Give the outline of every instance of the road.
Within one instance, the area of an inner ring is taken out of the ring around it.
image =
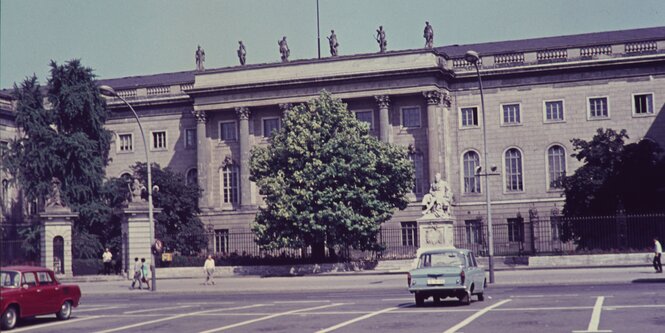
[[[448,299],[438,304],[428,301],[424,307],[415,307],[412,295],[406,291],[404,275],[346,276],[273,278],[243,278],[218,280],[217,286],[202,286],[199,281],[183,280],[160,281],[163,291],[152,292],[127,289],[126,283],[120,293],[120,285],[98,284],[97,292],[84,292],[85,296],[69,321],[59,322],[51,317],[40,317],[22,322],[15,332],[268,332],[351,332],[356,333],[419,332],[498,332],[656,332],[665,327],[665,282],[662,275],[647,275],[648,269],[634,276],[641,278],[623,282],[576,283],[567,280],[557,284],[548,283],[546,278],[541,279],[542,284],[498,284],[489,287],[484,302],[475,301],[469,306],[459,305],[456,300]],[[167,292],[172,283],[184,286],[177,292]]]

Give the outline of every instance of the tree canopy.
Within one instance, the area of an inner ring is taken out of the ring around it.
[[[253,229],[262,248],[271,249],[286,247],[295,248],[311,246],[315,257],[322,255],[323,243],[330,247],[337,245],[365,250],[375,248],[381,223],[390,219],[396,208],[403,209],[409,204],[406,196],[414,185],[414,173],[405,148],[381,142],[369,134],[369,125],[357,120],[341,101],[323,91],[317,99],[294,107],[283,115],[281,129],[272,136],[270,145],[262,147],[257,146],[252,149],[250,161],[251,180],[256,182],[266,205],[259,207]]]

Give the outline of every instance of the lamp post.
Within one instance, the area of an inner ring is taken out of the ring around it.
[[[114,97],[118,98],[126,104],[132,112],[138,124],[144,144],[147,167],[147,180],[148,202],[148,212],[150,235],[150,244],[151,246],[150,251],[152,260],[151,261],[151,283],[152,281],[151,291],[156,291],[156,267],[155,269],[156,260],[155,255],[152,250],[153,243],[155,242],[153,210],[152,191],[152,184],[151,167],[149,153],[149,149],[142,125],[136,112],[129,102],[121,96],[117,94],[113,88],[107,85],[102,85],[98,87],[101,94],[105,96]]]
[[[488,158],[487,139],[486,128],[487,128],[484,104],[484,98],[482,82],[478,64],[480,59],[477,52],[470,50],[466,52],[464,59],[475,66],[479,86],[481,101],[482,124],[483,134],[484,160],[484,165],[485,173],[480,175],[485,176],[486,209],[488,231],[489,251],[488,255],[489,271],[489,279],[490,283],[494,283],[494,251],[491,208],[489,180]]]

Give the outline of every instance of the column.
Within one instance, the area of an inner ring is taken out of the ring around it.
[[[203,195],[199,204],[200,208],[205,209],[212,209],[214,206],[213,192],[211,191],[212,187],[207,181],[211,178],[209,174],[210,157],[209,154],[210,153],[209,144],[206,134],[206,128],[207,120],[205,111],[197,110],[193,112],[197,122],[196,130],[197,140],[197,174],[199,187],[203,190]]]
[[[250,149],[249,144],[249,119],[251,112],[248,107],[237,107],[235,110],[239,120],[239,138],[240,160],[240,173],[239,177],[240,183],[240,203],[241,209],[246,208],[251,208],[251,184],[249,178],[250,174],[249,169]]]
[[[389,119],[389,115],[390,99],[388,95],[380,95],[374,97],[377,102],[379,107],[379,139],[384,142],[392,143],[391,129]]]
[[[440,143],[441,131],[441,124],[439,120],[439,112],[443,94],[438,90],[422,92],[427,102],[427,126],[428,148],[428,179],[433,179],[437,172],[443,174],[441,159],[442,152]],[[444,177],[442,178],[446,179],[449,177]]]

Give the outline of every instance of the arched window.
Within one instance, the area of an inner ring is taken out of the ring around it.
[[[548,149],[547,155],[548,161],[549,189],[559,189],[563,188],[562,180],[566,173],[565,150],[562,146],[554,145]]]
[[[474,151],[467,151],[463,156],[464,183],[464,193],[480,193],[480,176],[476,175],[475,169],[480,165],[479,155]]]
[[[186,185],[196,184],[198,182],[197,175],[197,169],[195,168],[191,168],[193,169],[188,170],[186,176]]]
[[[225,166],[221,171],[221,177],[222,203],[225,205],[233,204],[237,204],[239,195],[238,186],[238,174],[239,174],[237,165],[230,164]]]
[[[419,152],[415,152],[408,155],[414,167],[415,173],[415,182],[413,190],[413,194],[423,194],[423,182],[424,178],[423,173],[423,154]]]
[[[505,154],[505,177],[506,191],[510,192],[514,192],[523,191],[524,187],[523,181],[522,160],[521,152],[517,148],[512,148],[507,150]]]

